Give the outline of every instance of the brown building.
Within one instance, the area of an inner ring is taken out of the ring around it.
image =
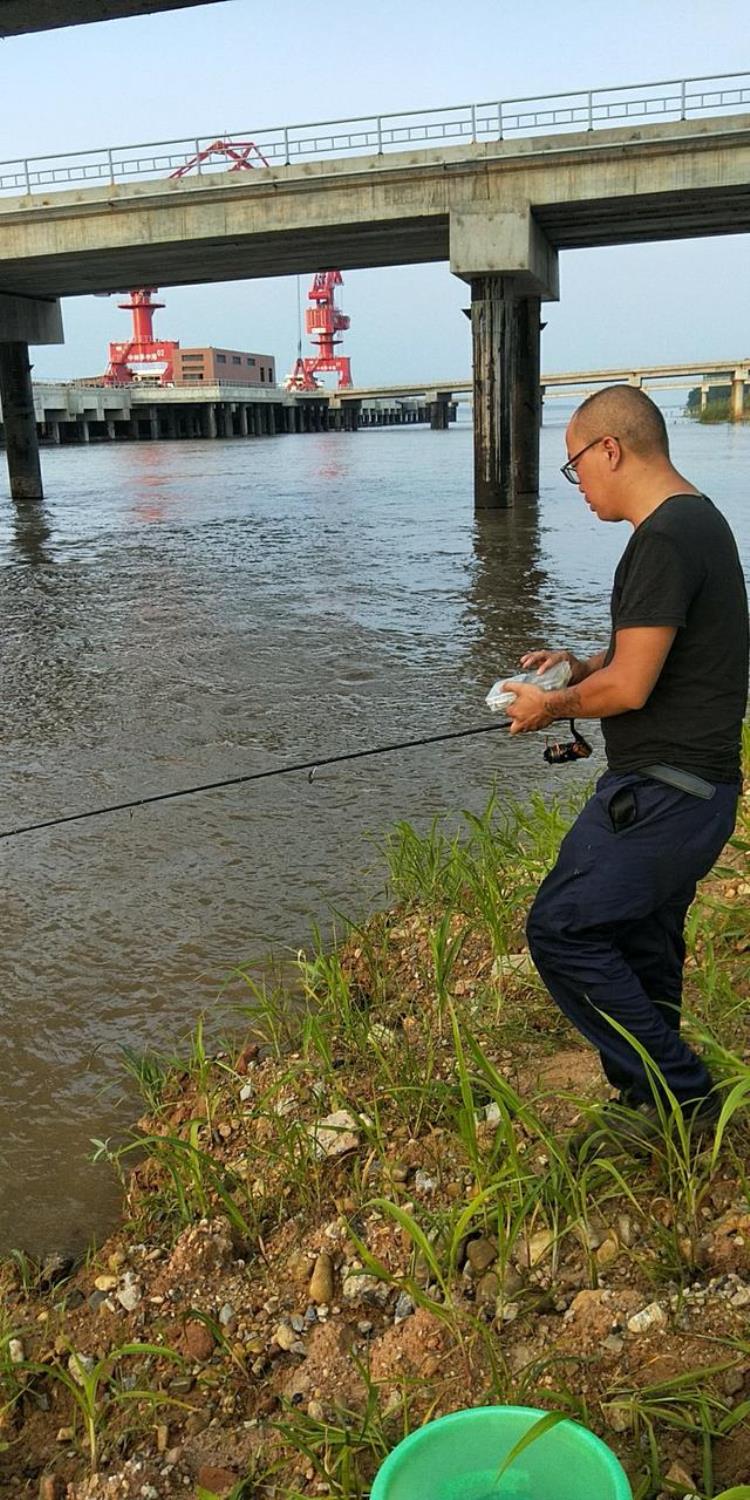
[[[276,384],[275,359],[270,355],[207,347],[203,348],[180,348],[174,350],[173,377],[174,383],[214,384],[219,382],[253,387]]]

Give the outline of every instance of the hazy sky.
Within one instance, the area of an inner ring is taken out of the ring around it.
[[[5,40],[0,45],[0,159],[194,135],[249,138],[263,126],[639,82],[733,72],[750,65],[747,0],[630,0],[629,5],[605,7],[599,0],[513,0],[374,0],[362,7],[336,0],[323,5],[290,0],[273,7],[256,0],[226,0],[192,9]],[[748,355],[749,235],[568,253],[561,256],[561,302],[547,306],[542,365],[548,370]],[[346,344],[357,383],[459,376],[468,372],[470,356],[466,287],[440,265],[347,273],[342,301],[353,322]],[[297,338],[296,281],[279,279],[165,290],[166,310],[157,315],[156,333],[189,344],[215,344],[274,353],[281,374],[293,361]],[[64,303],[66,345],[35,350],[36,377],[92,374],[105,369],[107,340],[128,336],[129,315],[116,309],[116,299],[78,298]]]

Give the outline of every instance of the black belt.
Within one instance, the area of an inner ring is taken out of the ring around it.
[[[639,768],[639,774],[656,780],[688,794],[708,801],[715,796],[716,786],[698,776],[681,769],[662,764],[656,764]]]

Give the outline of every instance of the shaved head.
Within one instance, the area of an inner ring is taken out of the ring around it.
[[[669,457],[669,447],[666,427],[662,413],[652,400],[640,389],[625,385],[617,385],[604,388],[586,399],[574,414],[570,425],[575,431],[576,447],[604,436],[618,437],[624,449],[643,459],[654,456]]]

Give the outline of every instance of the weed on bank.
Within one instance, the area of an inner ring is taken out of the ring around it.
[[[691,910],[688,926],[687,1031],[709,1060],[722,1106],[715,1138],[695,1138],[674,1100],[663,1106],[662,1128],[638,1156],[603,1125],[590,1153],[571,1153],[569,1140],[606,1097],[596,1061],[548,1001],[524,948],[523,915],[576,809],[535,796],[526,808],[490,801],[482,816],[465,814],[458,832],[437,820],[424,833],[400,823],[387,840],[390,908],[297,956],[295,996],[246,972],[248,1040],[213,1050],[198,1026],[186,1059],[129,1058],[146,1110],[132,1141],[96,1144],[96,1154],[121,1178],[124,1219],[116,1234],[76,1269],[39,1267],[20,1254],[4,1265],[0,1354],[0,1493],[91,1500],[217,1495],[271,1500],[320,1495],[365,1500],[375,1471],[395,1442],[424,1421],[463,1406],[508,1401],[566,1413],[597,1431],[622,1458],[638,1500],[691,1494],[707,1500],[750,1479],[750,1202],[747,1179],[750,1054],[746,1011],[750,968],[750,798],[744,797],[735,837]]]

